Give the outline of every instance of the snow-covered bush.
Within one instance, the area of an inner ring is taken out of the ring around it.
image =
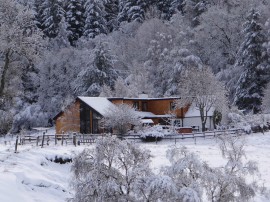
[[[13,124],[12,128],[12,132],[19,132],[22,128],[26,129],[30,129],[31,127],[46,126],[48,125],[48,122],[47,122],[49,118],[47,114],[42,112],[41,107],[38,105],[31,105],[29,106],[28,106],[23,110],[14,116]]]
[[[130,106],[126,104],[120,104],[108,109],[107,110],[103,120],[104,124],[105,127],[108,128],[116,129],[119,134],[122,135],[126,134],[127,132],[131,127],[131,126],[135,126],[139,124],[140,122],[140,118],[136,112],[135,109]]]
[[[147,137],[162,138],[163,138],[165,134],[163,133],[165,132],[162,127],[163,126],[157,125],[150,127],[143,127],[141,131],[138,132],[138,134],[139,134],[141,138],[146,139]]]
[[[72,171],[73,175],[72,186],[75,191],[75,195],[73,199],[74,202],[79,202],[100,201],[104,202],[109,201],[134,201],[139,200],[142,195],[137,187],[137,186],[144,177],[151,176],[151,171],[149,166],[150,160],[149,161],[150,156],[149,151],[144,151],[132,144],[125,141],[121,141],[114,137],[106,137],[102,138],[98,138],[96,143],[95,148],[85,150],[79,155],[73,159]]]
[[[269,129],[270,117],[270,115],[266,114],[251,114],[245,115],[240,111],[233,111],[228,114],[229,126],[235,128],[243,129],[245,132],[250,133],[251,131],[256,132],[262,132]]]
[[[145,140],[159,140],[165,136],[169,134],[171,134],[170,131],[171,130],[167,130],[162,127],[165,127],[160,125],[156,125],[154,126],[150,126],[142,127],[141,130],[139,130],[137,134],[141,136],[140,137],[144,139]]]

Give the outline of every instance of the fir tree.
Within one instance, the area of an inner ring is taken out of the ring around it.
[[[120,23],[124,21],[130,22],[135,21],[142,23],[144,20],[145,16],[145,12],[147,4],[145,0],[135,0],[137,1],[131,0],[121,0],[119,4],[120,8],[119,14],[118,16],[118,20]]]
[[[105,43],[101,43],[94,51],[93,58],[89,66],[80,72],[74,82],[74,86],[75,86],[74,90],[77,95],[97,96],[101,93],[103,85],[108,85],[112,90],[115,82],[118,76],[118,75],[114,68],[113,63],[113,58],[108,47],[107,48]]]
[[[83,35],[86,37],[93,38],[98,35],[101,34],[107,34],[108,32],[107,24],[106,21],[105,17],[106,13],[105,14],[104,6],[101,1],[97,0],[87,0],[85,4],[85,14],[86,16],[85,27]]]
[[[58,32],[58,26],[65,14],[65,12],[63,8],[63,4],[61,0],[45,0],[41,5],[39,9],[41,10],[39,12],[41,16],[41,21],[40,26],[47,37],[48,36],[49,38],[53,38],[57,36]]]
[[[103,0],[104,2],[105,14],[105,18],[107,22],[107,25],[108,29],[110,32],[116,29],[118,23],[117,22],[117,18],[119,10],[119,0]]]
[[[235,68],[242,69],[242,73],[238,81],[234,99],[235,104],[242,110],[246,112],[250,112],[257,113],[261,111],[261,107],[263,94],[264,89],[267,82],[267,74],[269,70],[266,63],[265,53],[266,51],[263,44],[266,40],[265,34],[259,21],[260,19],[260,14],[256,10],[252,9],[249,13],[247,17],[247,21],[244,25],[244,29],[245,37],[239,51],[239,58],[236,64]]]
[[[74,45],[75,40],[76,41],[82,36],[84,28],[85,21],[84,14],[85,11],[84,10],[83,4],[81,0],[70,0],[67,5],[66,12],[66,18],[68,25],[68,30],[72,32],[71,33],[69,37],[69,40],[72,45]]]

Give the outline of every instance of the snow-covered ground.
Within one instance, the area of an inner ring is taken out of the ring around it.
[[[0,138],[0,202],[13,202],[17,201],[24,202],[63,202],[68,198],[73,197],[69,187],[70,175],[70,168],[71,164],[60,164],[49,161],[57,156],[70,158],[80,152],[86,147],[91,147],[91,145],[73,146],[69,145],[61,146],[46,146],[42,148],[30,144],[19,147],[19,153],[14,154],[14,144],[15,138]],[[263,134],[254,134],[246,136],[247,140],[246,153],[248,159],[257,161],[260,171],[262,180],[264,181],[266,187],[270,190],[270,132]],[[198,154],[201,158],[213,166],[220,166],[225,162],[222,158],[215,139],[202,139],[196,139],[196,145],[193,139],[179,140],[176,145],[185,145],[189,150]],[[150,150],[153,157],[151,166],[156,173],[162,166],[170,164],[166,158],[166,150],[174,145],[174,141],[162,141],[157,143],[134,143]],[[254,201],[259,202],[269,200],[257,196]]]

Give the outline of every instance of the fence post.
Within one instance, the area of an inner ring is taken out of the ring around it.
[[[37,136],[37,139],[36,146],[38,146],[39,140],[39,136]]]
[[[194,137],[194,142],[196,146],[196,137]]]
[[[157,143],[157,137],[155,137],[156,145]]]
[[[18,143],[18,135],[16,138],[15,149],[15,153],[17,153]]]
[[[76,148],[76,133],[74,133],[73,136],[73,143]]]
[[[176,144],[176,137],[175,139],[175,146]]]
[[[43,148],[44,144],[45,136],[45,132],[43,132],[42,141],[41,148]]]
[[[63,147],[64,138],[64,134],[62,134],[61,144]]]
[[[57,134],[55,132],[55,145],[57,145]]]

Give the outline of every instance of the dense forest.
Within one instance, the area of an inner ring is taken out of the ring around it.
[[[217,79],[225,84],[230,107],[234,106],[246,113],[259,113],[267,109],[270,104],[270,32],[270,2],[266,0],[0,0],[0,110],[1,134],[10,131],[17,132],[24,128],[28,128],[32,126],[46,126],[54,116],[78,95],[89,96],[115,96],[136,97],[142,93],[146,93],[150,96],[155,97],[172,96],[179,95],[178,86],[186,69],[195,68],[211,68]]]

